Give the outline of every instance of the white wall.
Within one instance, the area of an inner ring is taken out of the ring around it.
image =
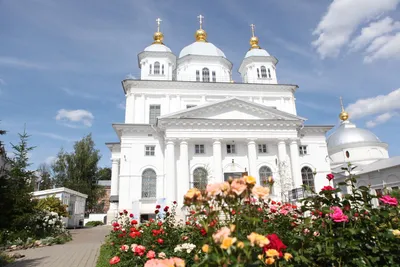
[[[341,149],[341,150],[331,154],[330,156],[332,168],[344,164],[342,163],[350,162],[355,165],[365,165],[373,162],[380,159],[384,159],[389,157],[387,149],[383,147],[379,146],[371,146],[365,145],[367,146],[355,147],[350,147]],[[346,156],[346,151],[348,151],[350,156],[348,159]]]

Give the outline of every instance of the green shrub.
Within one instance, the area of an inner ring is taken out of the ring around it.
[[[45,198],[39,199],[37,204],[36,207],[39,210],[46,210],[51,212],[55,212],[60,216],[64,217],[68,217],[69,215],[67,209],[67,205],[62,204],[59,198],[57,198],[53,195]]]
[[[8,264],[14,261],[13,260],[13,259],[6,254],[0,251],[0,267],[6,266]]]
[[[88,222],[87,222],[85,226],[88,227],[94,227],[99,225],[103,225],[105,224],[101,221],[90,221]]]

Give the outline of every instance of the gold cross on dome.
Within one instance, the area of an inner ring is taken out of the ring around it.
[[[199,20],[200,25],[200,29],[202,29],[202,27],[204,16],[202,16],[201,14],[198,16],[197,17]]]
[[[252,33],[252,37],[256,36],[255,35],[255,25],[253,24],[250,25]]]
[[[160,23],[163,21],[159,18],[156,19],[157,25],[157,32],[160,32]]]

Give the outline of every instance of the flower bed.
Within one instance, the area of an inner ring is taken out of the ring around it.
[[[164,209],[165,219],[158,218],[141,224],[132,219],[133,215],[123,211],[115,224],[107,242],[103,249],[113,256],[108,258],[109,264],[117,266],[293,266],[400,266],[400,254],[399,208],[397,199],[387,195],[380,198],[381,204],[380,208],[375,208],[370,204],[376,196],[371,195],[368,187],[355,188],[356,177],[350,175],[342,185],[348,185],[351,189],[351,193],[339,198],[337,193],[341,191],[329,184],[334,177],[330,174],[326,185],[320,193],[313,192],[312,196],[304,199],[301,205],[275,202],[268,199],[269,187],[256,186],[254,177],[248,176],[222,183],[208,185],[206,191],[200,191],[194,188],[190,189],[185,196],[184,203],[190,216],[186,222],[177,222],[175,214],[176,202],[170,207],[156,207],[155,214]]]

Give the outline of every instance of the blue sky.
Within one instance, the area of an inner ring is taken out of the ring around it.
[[[81,1],[75,0],[62,1],[54,0],[0,0],[0,128],[9,132],[1,139],[7,144],[18,141],[17,133],[23,131],[24,125],[31,136],[31,144],[37,148],[30,155],[34,167],[53,158],[62,146],[69,152],[74,142],[90,132],[102,154],[101,166],[109,166],[110,154],[104,143],[118,140],[110,124],[124,121],[124,96],[120,81],[129,75],[139,77],[137,54],[152,42],[152,35],[156,28],[155,20],[159,17],[163,20],[161,27],[165,37],[164,42],[176,55],[185,46],[194,41],[194,33],[198,27],[197,15],[205,15],[204,27],[208,34],[208,40],[223,50],[227,57],[234,65],[234,80],[239,81],[237,69],[249,47],[250,24],[254,22],[261,46],[278,59],[277,74],[280,83],[294,83],[300,86],[296,94],[298,114],[308,119],[307,124],[338,124],[339,96],[343,96],[354,122],[360,127],[368,127],[383,141],[389,143],[391,156],[400,155],[400,141],[396,136],[399,130],[400,90],[400,12],[398,8],[400,0],[318,0],[269,0],[245,2],[241,1],[152,1],[120,0],[116,1],[96,0]]]

